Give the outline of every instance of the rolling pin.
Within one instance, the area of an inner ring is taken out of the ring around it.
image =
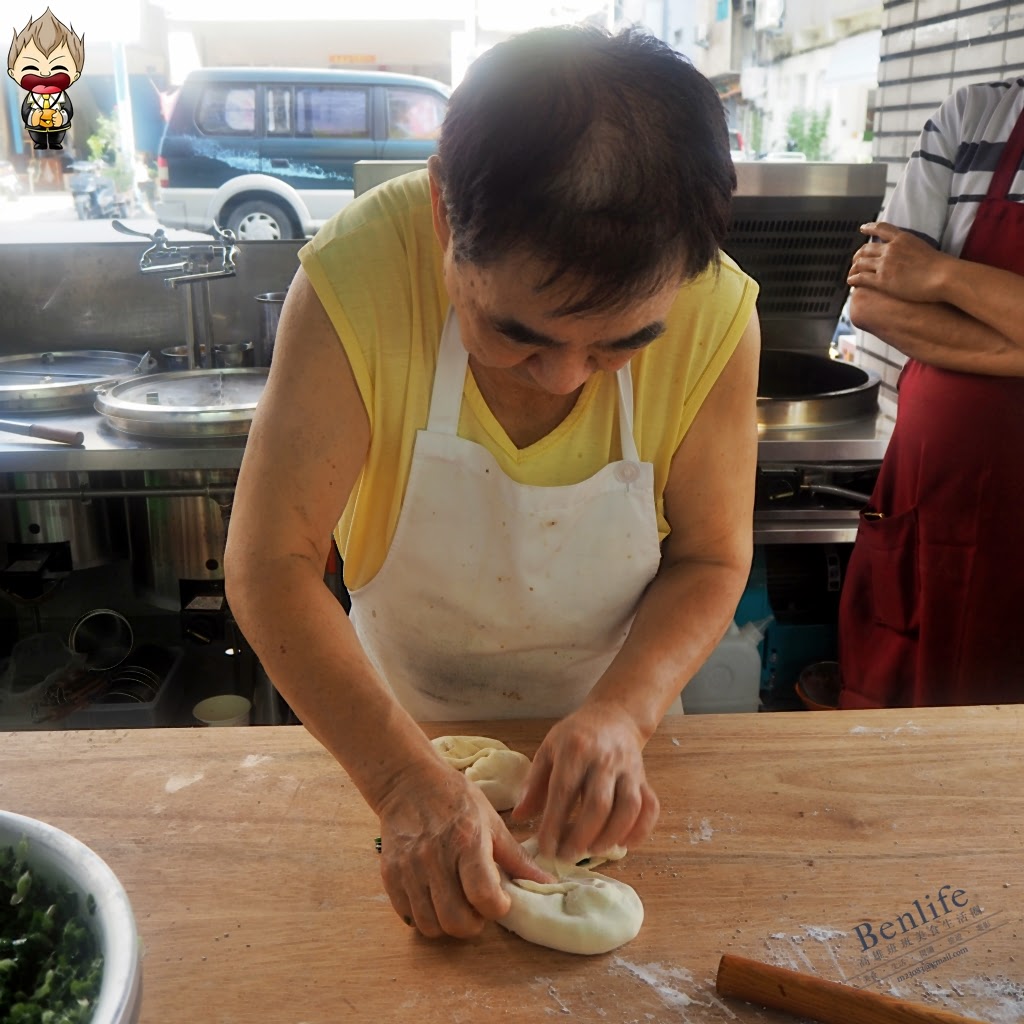
[[[25,424],[12,421],[0,420],[0,431],[29,436],[75,446],[82,446],[84,439],[83,432],[58,427],[39,424]]]
[[[725,953],[721,959],[716,980],[716,990],[720,995],[736,997],[760,1005],[787,1012],[826,1024],[984,1024],[977,1020],[925,1005],[852,987]]]

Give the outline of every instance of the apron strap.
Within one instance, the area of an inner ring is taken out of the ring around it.
[[[629,361],[616,372],[619,397],[619,410],[620,442],[622,458],[629,461],[636,462],[640,461],[633,431],[634,415],[634,403],[633,384]]]
[[[999,199],[1005,199],[1009,194],[1013,180],[1019,170],[1024,152],[1024,110],[1018,118],[1006,144],[992,179],[986,198]]]
[[[426,430],[432,432],[456,436],[468,364],[468,353],[462,343],[458,322],[453,308],[449,308],[443,328],[433,384]]]
[[[468,353],[461,341],[460,329],[453,308],[449,309],[442,332],[429,409],[426,431],[456,436],[468,364]],[[635,462],[640,461],[633,432],[634,408],[633,382],[628,362],[616,372],[619,411],[620,445],[623,459]]]

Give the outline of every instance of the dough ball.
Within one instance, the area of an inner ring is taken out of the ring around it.
[[[569,874],[578,869],[592,870],[606,863],[622,860],[628,854],[628,848],[617,844],[598,853],[586,853],[576,862],[564,861],[553,858],[547,858],[539,856],[539,845],[536,837],[530,837],[521,844],[524,850],[537,862],[544,862],[544,870],[559,877]]]
[[[576,863],[576,867],[584,867],[593,869],[606,863],[613,862],[623,859],[627,855],[628,851],[626,847],[619,845],[615,845],[605,850],[598,854],[587,854]]]
[[[434,748],[447,763],[459,770],[464,770],[492,749],[509,749],[506,744],[498,740],[484,737],[470,736],[441,736],[430,741]]]
[[[511,750],[501,741],[485,737],[465,736],[443,736],[430,741],[438,753],[452,768],[463,771],[468,779],[478,784],[493,807],[499,811],[509,810],[516,805],[522,792],[531,762],[524,754]]]
[[[505,928],[536,944],[570,953],[592,955],[608,952],[635,938],[643,924],[644,910],[638,895],[629,885],[593,871],[586,867],[536,855],[536,841],[532,838],[522,845],[534,856],[539,867],[558,878],[556,883],[536,883],[528,880],[503,878],[502,885],[512,901],[511,910],[498,922]],[[589,861],[602,863],[625,856],[625,848],[616,847],[601,857],[590,857]]]
[[[518,752],[507,749],[490,750],[468,767],[465,771],[466,778],[477,783],[493,807],[499,811],[507,810],[516,806],[523,791],[531,764],[529,758]]]

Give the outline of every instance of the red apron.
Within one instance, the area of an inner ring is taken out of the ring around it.
[[[946,371],[910,359],[900,375],[898,419],[868,508],[863,512],[843,587],[839,615],[839,651],[843,677],[842,708],[1024,703],[1024,380]],[[1024,275],[1024,203],[1006,199],[1024,153],[1024,112],[1014,127],[960,257]]]

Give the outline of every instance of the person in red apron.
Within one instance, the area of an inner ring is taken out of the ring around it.
[[[660,806],[644,775],[643,746],[724,633],[746,584],[751,557],[758,355],[757,285],[721,251],[736,181],[718,92],[683,57],[649,36],[576,27],[530,33],[489,49],[454,93],[429,168],[380,184],[333,217],[304,248],[279,323],[273,365],[247,440],[225,552],[225,579],[232,613],[273,681],[306,726],[340,762],[380,819],[382,877],[395,911],[424,935],[471,936],[510,908],[499,874],[546,881],[479,790],[438,758],[417,722],[485,722],[497,740],[505,718],[554,719],[537,751],[515,818],[536,821],[539,847],[565,858],[644,840],[655,824]],[[344,560],[350,616],[323,584],[323,566],[332,530]]]
[[[865,244],[854,259],[849,280],[855,286],[852,321],[911,355],[900,375],[897,420],[869,506],[863,511],[841,598],[839,629],[843,708],[985,704],[1024,701],[1024,632],[1019,621],[1024,597],[1024,323],[1024,109],[1024,82],[973,88],[960,109],[987,114],[965,117],[958,151],[962,162],[981,149],[969,132],[987,133],[995,144],[1007,138],[995,122],[999,116],[1012,127],[957,258],[888,223],[868,224],[862,230],[878,239]]]

